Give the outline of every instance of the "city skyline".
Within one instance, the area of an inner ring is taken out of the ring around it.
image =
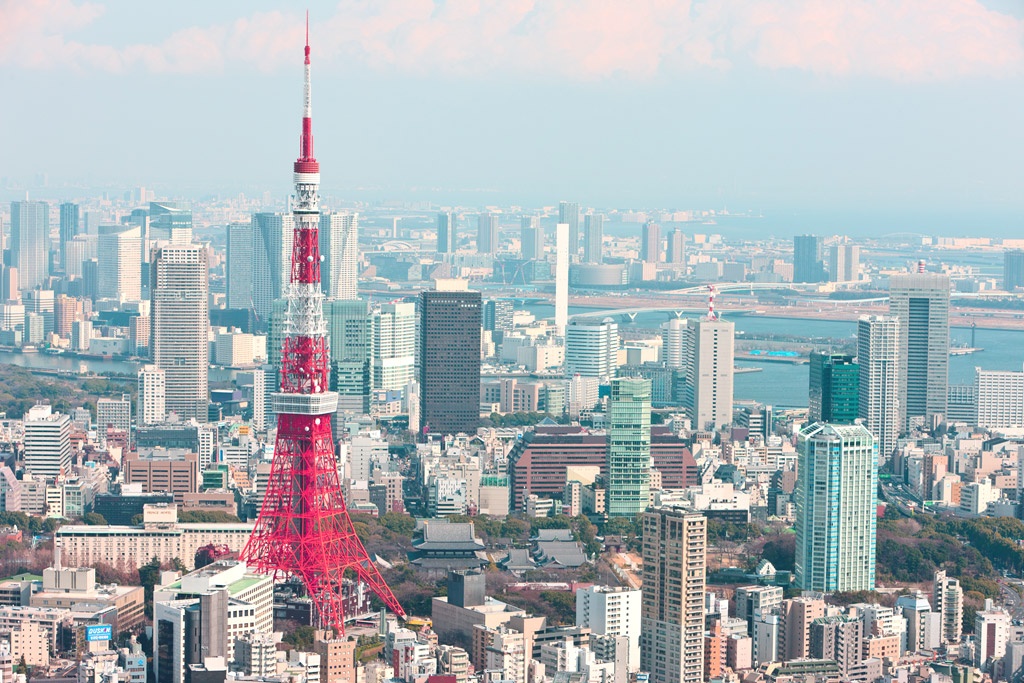
[[[930,4],[907,0],[875,6],[848,0],[827,15],[800,1],[785,7],[763,0],[749,13],[728,2],[671,6],[641,3],[617,26],[610,9],[560,1],[520,9],[439,7],[434,13],[397,1],[372,6],[313,4],[311,31],[325,43],[318,102],[333,114],[317,139],[325,155],[346,160],[325,182],[325,192],[360,201],[401,198],[485,204],[500,200],[539,204],[570,195],[585,205],[731,206],[804,219],[869,212],[868,224],[923,214],[950,229],[968,229],[974,220],[1007,223],[1024,208],[1020,175],[1012,171],[1024,141],[1011,116],[1021,105],[1024,16],[1011,2]],[[38,12],[1,9],[11,34],[0,60],[13,71],[12,88],[38,86],[82,103],[72,121],[59,106],[13,107],[1,114],[4,126],[27,132],[0,149],[11,163],[3,199],[40,196],[83,180],[100,187],[146,185],[176,197],[243,190],[284,194],[275,170],[288,160],[294,142],[263,132],[283,128],[293,115],[286,46],[301,38],[302,14],[258,5],[247,10],[203,7],[201,15],[181,7],[147,8],[160,21],[140,21],[139,10],[119,1],[105,6],[63,3],[59,20]],[[95,98],[114,88],[166,103],[142,118]],[[240,170],[226,182],[218,161],[234,157]],[[256,107],[240,105],[258,92],[277,93]],[[210,110],[232,123],[230,131],[207,120]],[[485,145],[494,163],[480,164],[475,151]],[[49,173],[52,190],[33,183],[39,173]],[[527,61],[512,58],[523,45],[532,47]],[[207,104],[200,109],[176,105],[198,98]],[[130,148],[117,141],[143,138],[147,144]],[[359,39],[326,40],[342,31]],[[548,155],[552,143],[572,153]]]

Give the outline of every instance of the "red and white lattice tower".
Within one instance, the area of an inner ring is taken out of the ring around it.
[[[304,102],[300,154],[294,165],[294,238],[282,353],[280,390],[272,399],[278,422],[277,440],[265,497],[255,528],[240,557],[260,573],[301,578],[315,609],[315,619],[320,627],[343,633],[345,620],[342,587],[346,572],[369,587],[393,613],[403,617],[405,613],[357,537],[342,493],[335,456],[331,420],[339,401],[336,393],[329,390],[329,343],[323,315],[318,231],[319,215],[319,165],[314,156],[311,118],[310,52],[307,21]]]

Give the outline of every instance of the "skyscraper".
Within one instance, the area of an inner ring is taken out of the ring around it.
[[[650,683],[699,683],[703,680],[705,611],[707,520],[703,515],[678,509],[662,507],[649,509],[643,513],[643,560],[640,649],[640,670],[650,672]]]
[[[566,326],[568,322],[568,288],[569,262],[573,253],[570,238],[570,225],[561,222],[556,225],[556,258],[555,281],[555,334],[559,337],[564,337],[566,333]]]
[[[358,298],[358,265],[359,261],[358,242],[358,214],[350,212],[322,212],[320,216],[319,231],[320,252],[324,260],[321,267],[323,291],[327,299],[353,300]]]
[[[78,204],[68,202],[60,203],[59,211],[60,211],[59,241],[60,247],[60,262],[63,269],[67,272],[66,257],[66,244],[78,234],[80,213]]]
[[[455,253],[457,246],[457,237],[456,233],[457,225],[457,213],[450,211],[437,213],[437,252],[444,254]]]
[[[483,329],[487,331],[512,332],[514,325],[514,301],[510,299],[491,299],[484,302],[483,315]]]
[[[286,293],[291,272],[290,264],[294,235],[294,223],[292,214],[271,213],[255,213],[252,218],[254,239],[253,252],[253,284],[252,297],[254,311],[260,319],[266,321],[270,317],[274,301],[282,298]]]
[[[194,418],[201,422],[207,421],[209,399],[208,384],[209,354],[208,275],[207,253],[204,248],[196,246],[167,246],[158,250],[152,264],[152,321],[151,340],[153,361],[165,374],[165,407],[168,412],[174,412],[183,420]]]
[[[835,425],[819,422],[805,427],[798,435],[798,478],[796,488],[796,542],[795,583],[804,590],[823,592],[873,590],[875,586],[875,561],[878,473],[878,455],[875,438],[864,425]]]
[[[936,273],[909,273],[894,275],[890,278],[890,314],[896,316],[900,323],[900,400],[906,427],[918,420],[923,420],[925,426],[930,429],[932,421],[945,415],[947,406],[949,351],[949,314],[950,284],[948,275]]]
[[[683,232],[678,227],[668,233],[666,261],[671,264],[685,264],[685,237]]]
[[[611,381],[609,405],[609,423],[607,433],[607,452],[606,509],[609,517],[634,517],[647,508],[649,500],[649,482],[651,463],[650,443],[651,437],[650,415],[651,411],[651,381],[646,379],[616,378]]]
[[[480,254],[486,254],[493,255],[497,250],[499,241],[498,238],[498,215],[491,213],[483,213],[478,216],[477,251]]]
[[[140,301],[142,297],[142,234],[140,228],[132,228],[114,232],[109,232],[98,235],[98,298],[126,301]]]
[[[369,310],[366,302],[358,299],[350,300],[340,299],[325,302],[323,308],[329,336],[331,361],[330,374],[330,389],[338,393],[338,409],[354,413],[368,413],[371,384]]]
[[[542,260],[544,257],[544,232],[538,216],[521,216],[521,233],[520,237],[521,245],[521,258],[525,260]]]
[[[958,580],[947,576],[946,571],[940,570],[935,573],[933,584],[933,601],[934,610],[941,616],[943,643],[959,643],[962,635],[963,617],[963,590]]]
[[[408,384],[415,379],[416,343],[416,304],[404,302],[392,302],[381,305],[379,309],[374,310],[371,316],[371,351],[373,382],[373,388],[391,391],[404,391]]]
[[[193,219],[191,210],[186,203],[174,201],[149,202],[150,235],[153,239],[167,240],[176,245],[186,246],[192,242]]]
[[[254,246],[255,238],[252,222],[248,223],[229,223],[226,230],[226,304],[228,309],[253,309],[254,264]],[[267,277],[269,273],[261,273],[261,277]]]
[[[658,264],[661,260],[661,229],[660,225],[652,221],[647,221],[642,228],[642,233],[640,255],[640,260],[649,263]]]
[[[1004,283],[1004,289],[1011,292],[1018,288],[1024,287],[1024,250],[1018,249],[1013,250],[1008,250],[1004,252],[1004,267],[1003,271]]]
[[[810,354],[808,422],[820,421],[838,423],[852,423],[857,419],[859,412],[859,389],[860,369],[851,355],[813,352]]]
[[[52,480],[63,474],[70,474],[71,460],[71,421],[69,416],[58,412],[53,412],[51,406],[47,404],[34,406],[24,415],[24,468],[34,476],[43,479]]]
[[[420,420],[424,429],[434,434],[474,433],[479,421],[481,346],[481,297],[479,292],[469,291],[464,280],[438,280],[435,290],[421,292],[418,302],[417,373],[421,399]]]
[[[604,216],[601,214],[589,214],[585,216],[584,225],[584,262],[591,263],[599,264],[603,262],[603,226]]]
[[[558,223],[568,225],[568,249],[570,256],[570,261],[574,261],[578,258],[579,244],[579,229],[580,207],[578,203],[562,201],[559,205],[559,214]]]
[[[662,345],[661,360],[669,368],[683,368],[686,363],[686,352],[687,320],[680,318],[674,318],[661,324]]]
[[[883,316],[862,316],[858,322],[858,347],[859,387],[858,414],[867,428],[877,439],[879,456],[884,461],[891,455],[902,427],[901,418],[899,379],[900,325],[896,318]]]
[[[612,318],[574,318],[565,329],[565,357],[566,375],[571,378],[575,375],[594,378],[607,378],[615,375],[619,345],[618,327]]]
[[[793,281],[803,283],[816,283],[824,280],[824,270],[822,260],[822,246],[820,237],[813,235],[794,236],[794,260]]]
[[[733,322],[704,318],[698,320],[688,319],[685,341],[685,365],[686,379],[684,403],[694,429],[717,429],[732,422],[733,404],[734,333],[735,327]]]
[[[829,282],[851,282],[859,279],[860,267],[859,261],[860,255],[860,246],[848,244],[837,244],[831,246],[829,250],[828,278]]]
[[[138,424],[142,426],[162,423],[166,418],[166,373],[155,365],[150,364],[142,367],[138,374],[137,415]]]
[[[50,231],[49,226],[49,206],[47,202],[39,201],[16,201],[11,203],[11,222],[10,249],[11,265],[18,270],[19,284],[21,291],[30,290],[43,285],[49,276]]]

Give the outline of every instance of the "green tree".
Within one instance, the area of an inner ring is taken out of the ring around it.
[[[83,517],[83,522],[87,525],[107,525],[108,523],[106,519],[101,514],[93,512],[88,512]]]
[[[296,649],[302,651],[311,651],[313,647],[315,636],[315,628],[303,625],[296,628],[283,636],[282,641],[291,645]]]
[[[378,523],[385,528],[394,533],[411,538],[415,530],[416,522],[414,518],[409,515],[393,512],[387,512],[378,519]]]
[[[569,624],[574,623],[576,611],[575,604],[575,597],[574,593],[565,591],[542,591],[540,594],[541,599],[553,608],[561,624]]]

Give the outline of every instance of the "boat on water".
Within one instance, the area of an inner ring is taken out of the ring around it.
[[[64,353],[65,351],[64,349],[53,347],[48,347],[44,352],[50,355],[59,355]]]
[[[951,347],[949,353],[950,356],[961,356],[968,355],[983,351],[985,349],[978,347],[958,346],[956,347]]]

